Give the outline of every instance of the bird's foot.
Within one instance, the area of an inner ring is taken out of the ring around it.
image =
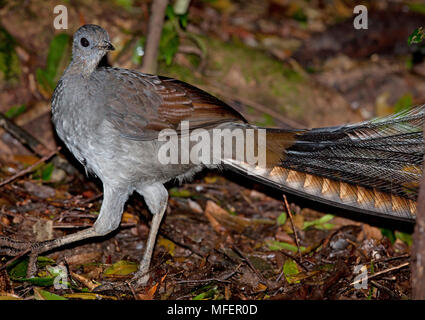
[[[9,256],[13,257],[20,256],[22,253],[27,252],[31,250],[31,243],[26,241],[18,241],[10,238],[4,237],[0,237],[0,255]]]
[[[137,288],[145,286],[148,282],[150,277],[148,272],[140,270],[138,271],[137,271],[131,280],[131,284],[135,287]]]
[[[37,269],[37,265],[36,264],[38,255],[43,252],[49,247],[50,241],[41,242],[37,242],[21,241],[5,237],[0,237],[0,255],[14,257],[8,264],[13,261],[26,254],[30,255],[29,256],[29,260],[27,272],[27,278],[33,277],[36,273]]]

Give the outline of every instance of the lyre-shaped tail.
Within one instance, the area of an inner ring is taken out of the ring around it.
[[[246,170],[257,179],[291,193],[324,203],[363,213],[386,216],[406,220],[414,220],[416,213],[416,203],[421,175],[424,150],[423,127],[425,115],[425,106],[420,106],[393,115],[360,123],[333,127],[291,131],[276,129],[267,129],[267,169],[234,160],[224,161],[232,168],[238,170]]]

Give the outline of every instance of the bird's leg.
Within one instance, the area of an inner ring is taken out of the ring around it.
[[[36,263],[38,255],[56,248],[78,241],[100,235],[96,231],[94,227],[91,227],[87,229],[56,239],[38,242],[18,241],[5,237],[0,237],[0,255],[13,256],[18,256],[29,252],[29,260],[27,272],[27,278],[34,276],[37,270]]]
[[[156,213],[153,217],[149,234],[144,255],[140,263],[139,269],[134,278],[137,286],[145,285],[149,279],[149,275],[148,273],[157,235],[162,218],[166,208],[166,205],[161,212]]]
[[[0,255],[16,256],[28,250],[30,254],[30,262],[28,269],[28,275],[32,276],[36,270],[35,266],[36,258],[39,254],[52,250],[59,247],[89,238],[106,235],[116,229],[120,223],[124,205],[127,199],[129,194],[128,190],[113,188],[104,185],[104,197],[100,213],[93,227],[56,239],[33,243],[32,242],[18,241],[4,237],[0,237]]]
[[[143,196],[148,207],[153,215],[153,217],[149,234],[144,255],[140,263],[139,268],[133,279],[136,286],[144,286],[149,279],[149,275],[148,273],[153,253],[158,231],[164,214],[167,207],[168,199],[168,192],[162,184],[158,183],[153,185],[143,187],[137,190]]]

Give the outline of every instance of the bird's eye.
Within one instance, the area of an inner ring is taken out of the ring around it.
[[[82,37],[84,38],[81,38],[80,42],[83,47],[88,47],[90,43],[89,42],[86,38]]]

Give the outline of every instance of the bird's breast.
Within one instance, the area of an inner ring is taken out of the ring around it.
[[[92,95],[85,91],[88,89],[83,85],[74,83],[72,81],[60,80],[52,98],[52,121],[59,137],[78,160],[84,165],[89,165],[90,149],[90,142],[95,135],[96,126],[98,128],[99,116],[90,106],[94,105],[91,99]]]

